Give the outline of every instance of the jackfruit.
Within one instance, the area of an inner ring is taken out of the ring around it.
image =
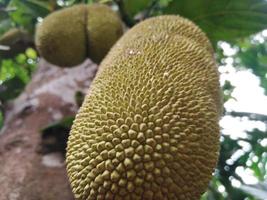
[[[148,19],[138,24],[128,31],[114,46],[102,62],[98,72],[78,113],[72,127],[68,142],[66,159],[68,176],[76,199],[83,200],[120,199],[124,200],[131,199],[135,200],[140,199],[161,200],[166,199],[189,200],[197,200],[206,189],[217,162],[219,149],[219,121],[221,109],[221,102],[218,73],[210,43],[203,32],[190,21],[178,16],[167,15]]]
[[[99,63],[104,57],[108,52],[113,45],[123,33],[122,25],[119,17],[112,12],[109,7],[98,4],[93,4],[88,7],[87,31],[89,38],[88,36],[89,49],[88,49],[90,57],[94,62]]]
[[[35,41],[37,48],[40,53],[47,61],[59,66],[72,66],[80,64],[89,56],[94,62],[100,62],[112,46],[122,34],[122,24],[119,18],[108,6],[102,5],[86,5],[82,4],[54,12],[45,18],[41,24],[37,28]],[[97,21],[95,15],[99,17]],[[106,38],[109,38],[108,42]]]
[[[0,38],[0,45],[4,46],[5,49],[2,50],[0,47],[0,57],[5,58],[11,58],[17,55],[17,54],[25,52],[26,49],[33,46],[33,41],[29,33],[22,29],[18,28],[11,28],[11,29],[4,33]]]

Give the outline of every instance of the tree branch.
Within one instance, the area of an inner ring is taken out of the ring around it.
[[[245,112],[239,112],[234,111],[230,112],[226,112],[226,114],[231,115],[235,117],[247,117],[251,120],[256,120],[260,121],[267,122],[267,115],[255,113]]]
[[[51,145],[52,132],[41,135],[39,131],[45,127],[69,116],[74,116],[77,111],[78,107],[75,100],[75,93],[78,91],[86,92],[94,76],[97,69],[96,65],[89,61],[75,68],[61,68],[52,66],[41,59],[38,69],[22,94],[7,105],[6,109],[5,123],[0,134],[0,170],[1,174],[0,178],[1,185],[0,200],[8,199],[35,200],[61,199],[66,200],[74,200],[68,181],[64,163],[64,158],[58,149]],[[58,132],[53,135],[55,139],[59,136]],[[50,150],[40,148],[42,144],[46,147]]]

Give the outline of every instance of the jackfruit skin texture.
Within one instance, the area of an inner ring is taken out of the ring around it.
[[[81,4],[54,12],[46,17],[36,31],[36,35],[35,42],[38,50],[42,57],[43,57],[49,62],[56,65],[64,67],[69,67],[77,65],[83,62],[88,57],[97,62],[101,61],[111,47],[118,39],[122,34],[122,24],[118,16],[108,6],[102,5],[89,5]],[[97,22],[94,15],[101,16],[101,17]],[[111,36],[108,42],[105,39]],[[104,30],[106,32],[100,32]]]
[[[202,31],[190,21],[178,16],[160,16],[143,21],[128,31],[115,45],[102,62],[96,77],[74,122],[70,135],[67,148],[67,170],[72,189],[76,199],[83,200],[138,199],[161,200],[197,200],[206,189],[217,162],[219,149],[219,121],[221,109],[221,103],[218,72],[216,66],[211,45]]]
[[[86,59],[87,48],[85,44],[87,44],[87,37],[85,29],[86,27],[86,12],[87,7],[84,5],[79,5],[64,9],[54,12],[46,17],[43,21],[41,25],[37,28],[36,35],[35,43],[37,48],[39,52],[47,61],[59,66],[73,66],[78,64],[82,62]]]

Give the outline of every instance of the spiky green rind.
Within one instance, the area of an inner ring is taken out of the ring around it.
[[[219,119],[221,107],[218,73],[210,44],[206,37],[193,23],[178,16],[163,16],[149,19],[137,25],[127,32],[115,45],[101,64],[99,71],[79,112],[76,117],[68,142],[67,153],[67,170],[75,198],[80,200],[123,199],[140,199],[161,200],[165,199],[188,200],[197,200],[206,189],[217,162],[219,149]]]

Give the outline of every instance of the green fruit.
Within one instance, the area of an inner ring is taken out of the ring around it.
[[[118,16],[112,12],[109,7],[101,5],[96,4],[94,5],[88,6],[88,12],[87,27],[88,39],[89,49],[88,49],[90,57],[94,62],[99,63],[105,56],[113,45],[119,38],[123,34],[122,25],[120,20]]]
[[[96,77],[74,122],[68,142],[67,153],[67,170],[73,192],[76,199],[84,200],[107,199],[148,199],[161,200],[166,199],[189,200],[197,200],[206,189],[217,162],[219,149],[219,121],[221,109],[221,102],[218,71],[215,62],[211,45],[203,32],[190,21],[178,16],[162,16],[146,20],[133,27],[117,42],[102,62]]]
[[[25,30],[17,28],[13,28],[9,30],[0,37],[0,45],[5,47],[7,49],[3,50],[0,49],[0,57],[5,58],[11,58],[15,56],[19,53],[23,53],[26,49],[34,45],[31,37]]]
[[[37,28],[36,37],[36,46],[40,54],[48,61],[56,65],[63,66],[71,66],[76,65],[82,62],[86,59],[87,53],[87,37],[85,28],[86,26],[85,18],[87,10],[87,7],[84,5],[79,5],[57,11],[45,18],[41,25]]]
[[[63,9],[55,12],[46,17],[39,27],[37,28],[35,41],[37,48],[42,56],[48,61],[59,66],[72,66],[80,64],[89,56],[94,61],[99,62],[106,54],[113,44],[122,34],[122,24],[118,16],[108,7],[104,5],[81,5],[83,4]],[[99,18],[101,15],[101,20],[96,21],[94,17],[96,13]],[[106,41],[109,36],[111,36],[110,41]]]

